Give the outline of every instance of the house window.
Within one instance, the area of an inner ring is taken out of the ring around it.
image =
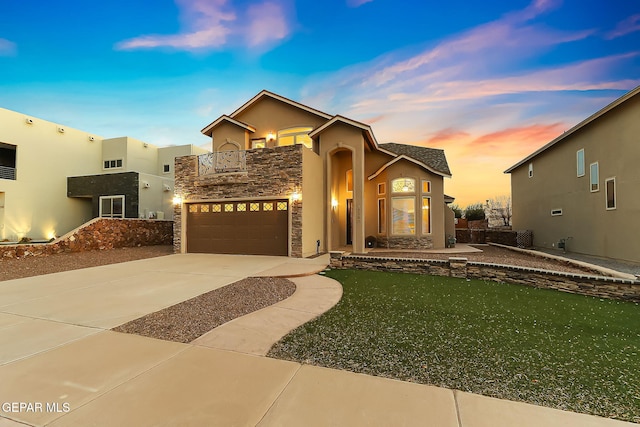
[[[431,217],[430,213],[431,209],[430,202],[430,197],[422,197],[422,234],[431,234]]]
[[[100,196],[99,201],[100,210],[99,212],[99,216],[105,218],[124,218],[124,207],[125,195],[119,195],[117,196]]]
[[[350,169],[346,171],[346,191],[351,192],[353,191],[353,171],[354,170]]]
[[[430,181],[423,180],[422,183],[422,193],[430,193],[431,191],[431,185]]]
[[[252,149],[265,148],[266,146],[266,140],[265,138],[261,138],[259,139],[252,139],[251,142],[251,147]]]
[[[577,177],[581,177],[585,175],[585,164],[584,149],[579,149],[576,154],[577,166]]]
[[[551,211],[551,216],[562,216],[563,214],[563,210],[561,209],[554,209],[552,210]]]
[[[590,190],[591,192],[595,192],[599,191],[599,166],[598,162],[597,162],[590,164]]]
[[[165,173],[169,173],[170,171],[170,164],[164,164],[163,167],[163,172]]]
[[[116,159],[112,160],[105,160],[104,163],[104,169],[122,168],[123,164],[123,160],[121,159]]]
[[[395,179],[391,182],[392,192],[395,193],[402,193],[415,192],[415,180],[411,178],[399,178]]]
[[[605,180],[606,202],[606,210],[615,210],[617,205],[616,204],[616,195],[615,191],[616,191],[615,177],[613,178],[609,178]]]
[[[392,233],[395,235],[415,235],[415,197],[394,197],[392,200]]]
[[[8,144],[0,143],[0,179],[16,180],[16,152],[17,146],[12,145]]]
[[[296,127],[287,129],[278,131],[278,146],[285,146],[297,144],[302,144],[309,148],[312,148],[312,139],[307,135],[314,129],[311,127]]]
[[[529,163],[528,168],[528,174],[529,178],[532,178],[533,176],[533,163]]]
[[[378,183],[377,188],[377,194],[380,195],[385,195],[386,193],[386,183]]]
[[[382,234],[386,233],[386,201],[384,198],[380,198],[379,200],[378,198],[378,234]]]

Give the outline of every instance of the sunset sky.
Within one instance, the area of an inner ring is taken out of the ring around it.
[[[128,135],[160,146],[174,144],[208,144],[199,130],[222,114],[231,112],[264,88],[332,114],[340,114],[370,124],[379,141],[413,144],[445,149],[453,175],[444,189],[461,206],[510,193],[506,168],[628,91],[640,84],[640,2],[636,0],[431,1],[343,0],[312,1],[155,0],[92,2],[76,0],[44,2],[0,0],[0,106],[107,137]]]

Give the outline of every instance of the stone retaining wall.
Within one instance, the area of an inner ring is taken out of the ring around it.
[[[627,280],[609,277],[558,272],[538,269],[487,263],[469,262],[466,258],[458,257],[451,257],[448,261],[401,258],[389,258],[355,255],[345,255],[341,252],[331,252],[330,267],[337,269],[356,269],[380,271],[412,273],[495,281],[505,283],[520,284],[540,288],[554,289],[567,292],[603,298],[640,302],[640,281]]]
[[[517,246],[517,236],[518,232],[514,230],[477,229],[456,229],[456,243],[463,243],[479,244],[490,243],[496,243],[511,246]]]
[[[50,243],[34,244],[0,245],[0,259],[7,258],[21,258],[31,256],[43,256],[66,252],[80,252],[94,250],[102,250],[115,248],[160,245],[172,245],[173,221],[166,220],[120,219],[96,218]]]

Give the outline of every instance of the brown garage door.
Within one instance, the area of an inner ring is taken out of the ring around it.
[[[264,201],[256,201],[201,203],[189,204],[187,208],[187,252],[194,253],[252,254],[259,255],[288,255],[288,200],[274,200]]]

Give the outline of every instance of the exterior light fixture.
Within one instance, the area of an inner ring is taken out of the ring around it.
[[[331,204],[331,206],[334,210],[337,209],[338,205],[338,201],[336,199],[332,199]]]
[[[272,131],[268,133],[266,137],[267,142],[270,142],[275,140],[276,139],[275,132]]]
[[[295,191],[292,195],[291,197],[294,202],[300,201],[301,199],[301,194],[297,191]]]
[[[178,205],[182,204],[182,197],[178,195],[177,195],[173,197],[173,203],[174,205]]]

